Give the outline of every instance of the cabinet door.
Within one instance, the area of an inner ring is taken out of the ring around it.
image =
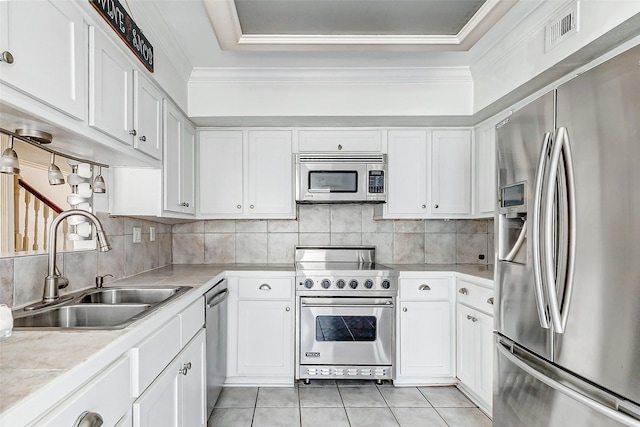
[[[182,159],[181,140],[183,132],[182,114],[169,102],[165,100],[164,105],[164,146],[165,152],[164,173],[165,177],[164,182],[164,210],[174,212],[183,212],[182,187]]]
[[[204,131],[200,133],[199,142],[199,213],[206,214],[237,215],[243,213],[243,140],[242,131]]]
[[[449,302],[402,302],[400,316],[400,376],[439,376],[452,375],[451,328],[451,322]]]
[[[248,196],[249,210],[244,211],[250,214],[260,214],[264,215],[277,214],[287,214],[293,216],[294,212],[292,137],[290,131],[249,131],[248,136],[248,166],[247,170],[248,184]]]
[[[490,409],[492,404],[493,384],[493,317],[477,312],[475,317],[479,320],[476,323],[476,336],[477,346],[476,353],[478,357],[477,363],[476,386],[476,392],[487,404]]]
[[[475,316],[475,312],[467,307],[459,304],[457,306],[457,377],[469,387],[474,389],[475,385],[476,363],[476,331],[475,322],[472,321]]]
[[[137,134],[134,138],[134,148],[156,159],[162,159],[162,94],[151,82],[141,75],[140,71],[134,71],[135,101],[134,110],[134,126]]]
[[[237,368],[239,374],[262,376],[293,375],[293,313],[291,301],[274,301],[238,301],[238,356]]]
[[[476,158],[475,162],[476,176],[475,182],[476,206],[476,212],[479,214],[493,214],[495,207],[497,190],[496,187],[495,153],[495,127],[492,123],[490,126],[479,129],[476,134]]]
[[[118,48],[98,29],[94,27],[89,27],[90,59],[89,82],[89,125],[106,133],[126,144],[131,145],[133,141],[133,68],[130,62]]]
[[[386,205],[386,213],[391,217],[397,216],[402,217],[403,215],[413,217],[423,216],[428,212],[427,205],[427,132],[423,131],[390,131],[388,135],[388,197]]]
[[[72,2],[52,1],[29,2],[25,1],[0,2],[0,51],[8,51],[14,56],[14,63],[0,62],[0,79],[6,83],[80,120],[84,120],[86,116],[86,86],[84,24],[81,12]]]
[[[434,131],[433,135],[431,163],[431,214],[470,214],[471,202],[471,131],[464,130],[462,131]]]
[[[180,413],[180,376],[179,371],[182,367],[182,359],[178,356],[156,379],[152,384],[133,404],[133,423],[134,427],[155,427],[159,426],[168,427],[177,427],[181,426]]]
[[[182,207],[184,213],[195,214],[195,140],[196,130],[194,126],[185,119],[182,129],[183,130],[181,144],[181,177],[182,181],[181,192],[181,198],[186,205]]]
[[[182,355],[182,360],[183,366],[191,367],[186,371],[186,375],[182,376],[182,394],[181,398],[182,416],[182,426],[190,426],[197,427],[206,425],[206,394],[205,357],[206,351],[204,330],[201,330],[191,342],[184,349]]]

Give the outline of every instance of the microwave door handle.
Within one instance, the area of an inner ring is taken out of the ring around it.
[[[542,197],[544,177],[545,176],[548,154],[551,143],[551,132],[546,132],[543,137],[543,141],[536,172],[534,195],[534,204],[532,214],[531,229],[534,282],[534,287],[536,299],[536,304],[541,327],[548,330],[550,327],[548,316],[545,309],[545,299],[543,287],[542,264],[541,260],[542,254],[540,246],[540,228],[542,217]]]

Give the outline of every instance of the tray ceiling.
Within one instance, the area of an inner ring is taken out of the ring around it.
[[[390,50],[439,50],[464,51],[470,49],[518,0],[202,0],[222,50],[361,50],[383,49]]]

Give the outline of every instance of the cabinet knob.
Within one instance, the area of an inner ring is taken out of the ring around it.
[[[407,312],[409,310],[405,307],[401,310],[403,310],[403,312]]]
[[[337,148],[339,149],[337,150],[342,150],[343,148],[344,147],[340,144],[338,144]]]
[[[491,297],[487,299],[487,303],[491,305],[494,305],[494,297]]]
[[[3,51],[1,55],[0,56],[0,62],[5,62],[9,64],[11,64],[14,62],[14,58],[10,51]]]
[[[421,284],[423,285],[419,286],[419,290],[423,291],[426,290],[431,290],[430,286],[425,284]]]
[[[144,136],[139,137],[139,140],[143,142],[146,142],[146,136],[142,135]]]
[[[237,209],[241,209],[241,205],[239,203],[237,206]]]
[[[285,310],[285,311],[289,312],[290,311],[290,307],[286,307]]]
[[[421,206],[424,210],[426,208],[426,204],[422,204]]]
[[[184,365],[187,369],[188,370],[190,370],[192,368],[192,364],[193,363],[189,362]]]
[[[188,207],[191,205],[187,202],[183,202],[179,204],[181,205],[179,206]]]
[[[250,209],[254,209],[254,205],[252,205],[254,204],[250,205]]]
[[[434,209],[438,209],[439,207],[439,206],[437,203],[434,207],[436,208]]]
[[[271,286],[270,285],[265,283],[266,284],[262,284],[259,288],[261,290],[271,290]]]
[[[137,131],[134,129],[132,130],[130,130],[129,133],[130,135],[135,136],[137,135]]]
[[[179,369],[178,373],[182,375],[186,376],[188,372],[188,368],[187,370],[186,366],[184,366],[180,369]]]
[[[468,289],[463,287],[464,288],[459,289],[459,291],[458,292],[463,295],[467,295],[468,293]]]
[[[477,318],[470,315],[467,315],[467,319],[472,321],[473,322],[477,322],[478,319]]]
[[[85,411],[79,416],[74,425],[74,427],[99,427],[103,425],[104,421],[100,414],[93,412]]]

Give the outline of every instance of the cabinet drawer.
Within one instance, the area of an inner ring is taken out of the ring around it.
[[[293,287],[292,279],[288,278],[271,278],[267,279],[253,278],[239,278],[239,299],[289,299],[292,297]]]
[[[399,285],[400,293],[400,298],[403,300],[448,300],[451,283],[451,278],[426,278],[424,279],[400,279]]]
[[[493,315],[493,301],[494,293],[493,289],[488,288],[458,279],[456,288],[457,292],[457,301],[461,303],[486,313]]]
[[[381,131],[374,130],[368,131],[363,130],[343,131],[299,131],[299,152],[382,152],[382,136]]]
[[[184,347],[203,326],[204,324],[204,300],[201,298],[182,311],[179,315],[181,322],[181,347]]]
[[[74,426],[82,413],[86,411],[98,413],[104,419],[104,425],[115,425],[130,409],[132,399],[130,395],[131,384],[130,361],[129,357],[125,356],[108,367],[97,377],[61,404],[52,412],[46,415],[36,426]]]
[[[143,392],[178,353],[181,347],[180,343],[181,327],[180,317],[176,316],[132,350],[132,354],[137,358],[137,363],[133,363],[137,373],[134,377],[134,382],[133,393],[136,398]]]

